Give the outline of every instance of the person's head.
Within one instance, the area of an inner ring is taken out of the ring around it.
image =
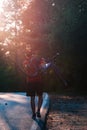
[[[27,59],[28,58],[31,56],[32,56],[32,51],[26,51],[25,55]]]

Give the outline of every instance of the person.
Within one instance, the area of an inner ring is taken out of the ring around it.
[[[41,118],[41,114],[40,111],[43,100],[42,96],[43,94],[43,89],[44,85],[42,76],[42,72],[43,74],[49,67],[53,69],[56,74],[63,82],[66,87],[67,87],[67,83],[63,78],[57,66],[50,61],[49,62],[45,59],[39,56],[38,53],[40,51],[35,51],[33,54],[31,51],[26,54],[26,58],[23,64],[26,72],[26,80],[27,86],[26,88],[27,96],[30,96],[31,98],[31,102],[32,114],[32,118],[35,119],[37,115],[38,118]],[[36,94],[38,97],[38,108],[36,113],[35,109],[35,98]],[[30,61],[30,63],[32,67],[33,68],[30,68],[29,63]],[[35,60],[32,60],[32,64],[31,62],[31,59],[33,59]]]
[[[35,119],[36,117],[41,118],[41,114],[40,111],[43,100],[43,95],[42,97],[43,93],[43,81],[42,74],[40,72],[40,67],[42,63],[41,61],[41,57],[39,55],[37,50],[36,53],[35,51],[32,55],[32,52],[28,52],[26,55],[26,58],[23,64],[25,69],[26,69],[26,81],[27,85],[26,90],[27,96],[30,96],[31,98],[31,102],[32,114],[32,118]],[[38,97],[38,108],[36,112],[35,103],[35,98],[36,94]],[[33,68],[29,68],[29,61],[31,65],[32,67]],[[33,59],[32,62],[31,64],[31,59]]]

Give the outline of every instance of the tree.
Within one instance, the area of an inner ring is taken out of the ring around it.
[[[17,52],[22,44],[21,42],[23,41],[20,39],[20,33],[23,32],[23,24],[20,18],[23,12],[23,10],[24,12],[29,4],[30,3],[26,0],[27,1],[22,0],[21,2],[18,0],[3,0],[1,1],[0,2],[0,10],[1,8],[0,13],[1,22],[0,25],[0,39],[2,46],[3,44],[3,49],[4,48],[6,48],[6,51],[9,51],[9,57],[13,62],[13,58],[15,63],[16,62],[14,58],[17,57]],[[6,45],[5,47],[4,46],[4,45]],[[7,48],[6,47],[7,46]]]
[[[0,21],[1,19],[0,24],[0,53],[1,55],[0,60],[0,64],[4,65],[3,66],[3,68],[1,65],[0,70],[0,71],[4,72],[1,74],[4,74],[0,76],[1,82],[2,82],[2,77],[4,81],[5,80],[6,83],[10,81],[11,82],[13,81],[14,77],[18,77],[15,74],[14,76],[17,66],[17,65],[19,61],[20,60],[16,58],[20,56],[22,57],[21,54],[23,54],[22,51],[21,46],[25,43],[22,43],[22,40],[20,38],[20,34],[23,30],[23,25],[21,20],[20,17],[23,12],[23,10],[24,12],[29,4],[30,4],[29,1],[25,0],[27,1],[21,0],[23,1],[15,0],[1,0],[0,3]],[[13,73],[13,76],[10,75]],[[7,86],[9,85],[4,84]],[[0,85],[0,87],[1,86],[3,85]],[[4,66],[5,64],[5,68]],[[0,83],[2,84],[4,83]]]

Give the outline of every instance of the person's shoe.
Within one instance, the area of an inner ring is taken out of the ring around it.
[[[35,120],[36,116],[35,112],[32,116],[32,119]]]
[[[38,118],[41,118],[41,116],[40,112],[37,112],[36,114]]]

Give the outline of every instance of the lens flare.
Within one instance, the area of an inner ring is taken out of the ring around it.
[[[0,0],[0,18],[2,15],[3,12],[4,14],[3,4],[3,0]],[[0,23],[1,25],[1,21]]]

